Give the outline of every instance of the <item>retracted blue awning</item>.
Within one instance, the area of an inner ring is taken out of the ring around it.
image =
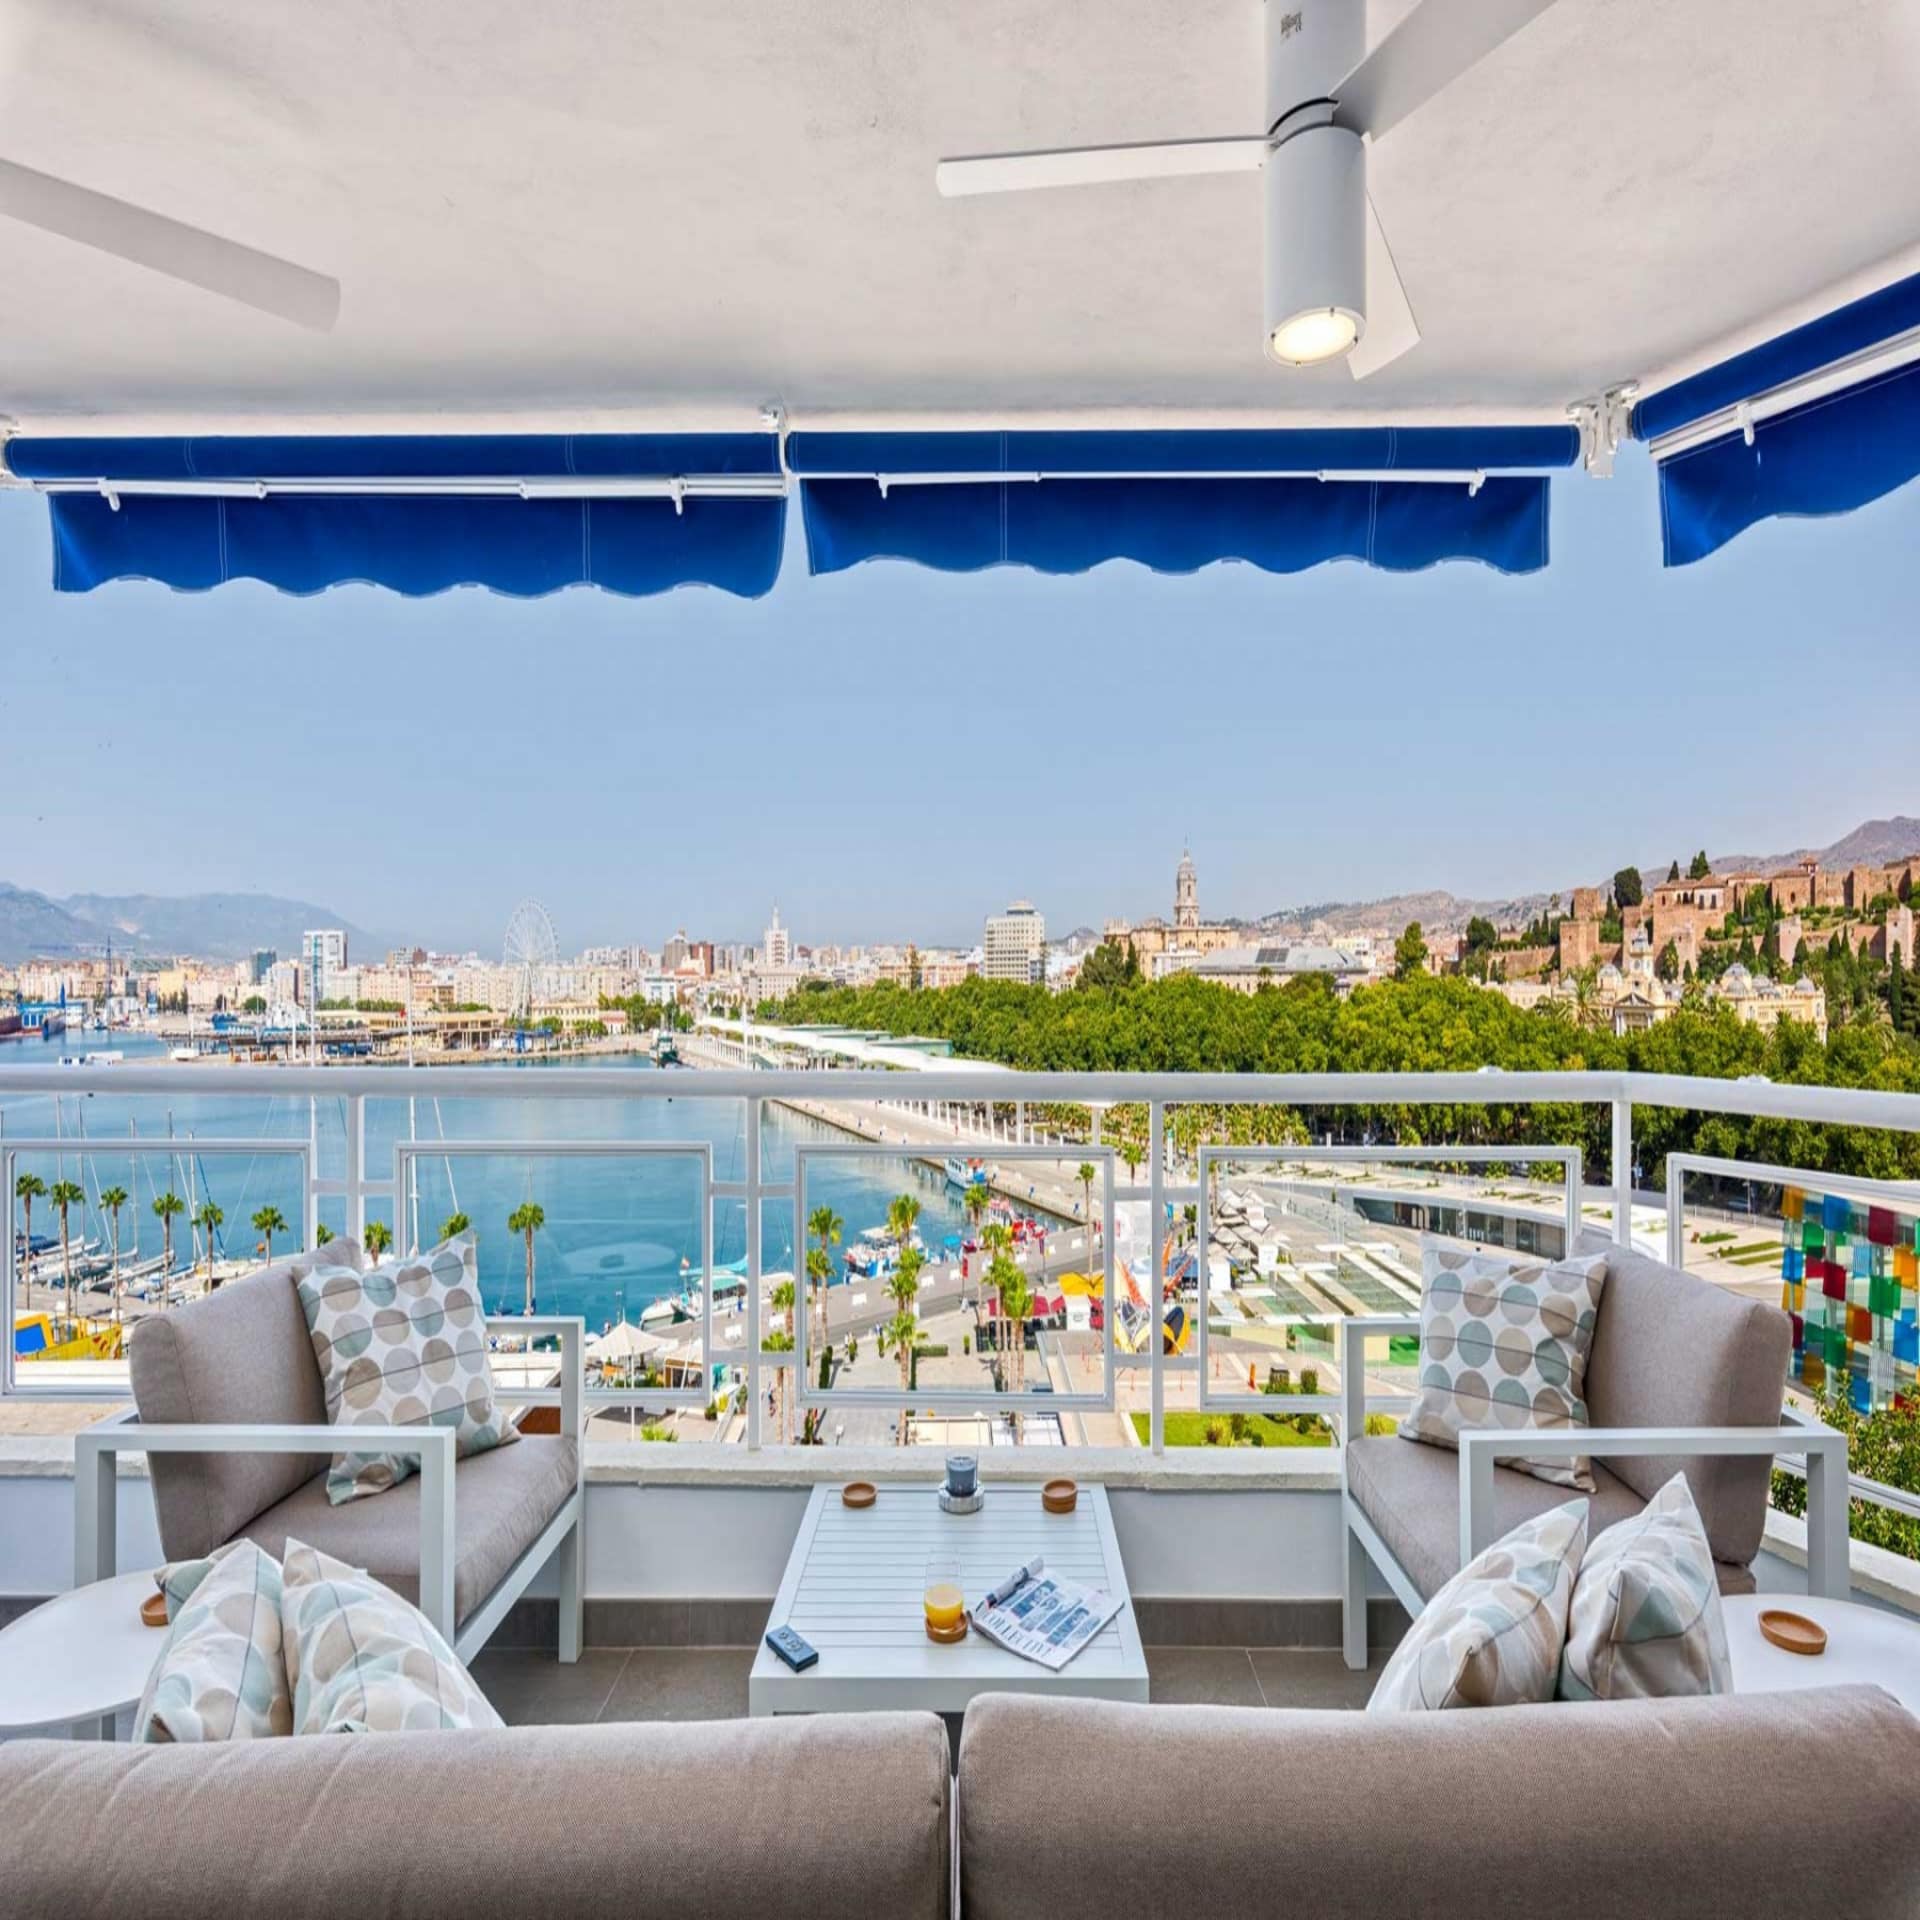
[[[1639,401],[1632,418],[1634,435],[1651,443],[1659,474],[1664,562],[1671,567],[1698,561],[1765,517],[1835,515],[1866,505],[1920,475],[1920,274],[1884,288]]]
[[[713,435],[226,437],[183,439],[15,438],[3,448],[7,469],[50,493],[56,591],[79,592],[119,579],[146,579],[193,591],[248,577],[298,595],[359,581],[418,596],[469,583],[528,597],[583,583],[634,596],[700,583],[749,597],[768,593],[779,571],[784,539],[785,483],[773,433]]]
[[[1572,427],[877,433],[799,431],[787,439],[788,466],[800,477],[810,572],[834,572],[875,558],[898,558],[953,572],[1011,563],[1066,575],[1120,558],[1167,572],[1190,572],[1219,560],[1243,560],[1273,572],[1291,572],[1343,557],[1394,570],[1417,570],[1447,559],[1474,559],[1515,574],[1540,569],[1548,558],[1547,469],[1571,466],[1579,444]]]

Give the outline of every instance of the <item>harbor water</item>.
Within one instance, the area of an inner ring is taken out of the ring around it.
[[[699,1096],[700,1072],[659,1068],[637,1054],[543,1061],[540,1072],[616,1066],[644,1076],[667,1097],[593,1100],[514,1096],[512,1078],[529,1068],[510,1059],[491,1063],[503,1082],[497,1097],[432,1100],[370,1096],[366,1107],[368,1177],[391,1179],[397,1142],[419,1145],[399,1220],[388,1194],[368,1196],[367,1218],[387,1221],[401,1245],[432,1246],[449,1215],[466,1213],[477,1233],[481,1284],[489,1310],[515,1312],[524,1304],[525,1241],[506,1221],[528,1201],[545,1213],[534,1239],[538,1308],[583,1315],[592,1331],[700,1283],[700,1168],[694,1149],[709,1149],[716,1182],[745,1178],[745,1103]],[[162,1236],[151,1202],[169,1189],[189,1203],[172,1227],[177,1261],[204,1245],[189,1217],[209,1197],[225,1215],[214,1240],[217,1258],[245,1259],[259,1247],[253,1215],[276,1207],[292,1229],[275,1240],[276,1254],[301,1242],[300,1163],[287,1152],[252,1151],[231,1155],[195,1150],[211,1140],[313,1142],[319,1178],[344,1178],[346,1100],[274,1094],[275,1069],[255,1068],[259,1094],[142,1095],[142,1063],[166,1060],[165,1042],[117,1033],[97,1044],[122,1056],[113,1091],[0,1097],[0,1143],[58,1138],[61,1150],[22,1152],[18,1170],[79,1183],[87,1199],[69,1212],[72,1241],[106,1246],[111,1227],[97,1204],[102,1191],[119,1185],[131,1196],[120,1217],[123,1257],[158,1255]],[[844,1223],[844,1244],[884,1222],[890,1200],[908,1190],[922,1203],[918,1230],[932,1249],[965,1229],[964,1210],[937,1163],[849,1156],[809,1157],[806,1208],[831,1207]],[[769,1103],[763,1115],[762,1180],[792,1180],[797,1146],[848,1147],[846,1135]],[[712,1263],[721,1284],[744,1271],[747,1225],[743,1200],[714,1201]],[[762,1272],[799,1268],[793,1201],[763,1203]],[[688,1151],[644,1156],[567,1155],[542,1149],[593,1141],[646,1142]],[[52,1064],[62,1044],[26,1042],[8,1048],[7,1065]],[[528,1143],[517,1151],[476,1155],[432,1150],[465,1142]],[[32,1222],[36,1243],[59,1229],[51,1206],[38,1200]],[[345,1200],[323,1196],[320,1221],[344,1234]],[[84,1036],[67,1035],[64,1051],[84,1051]]]

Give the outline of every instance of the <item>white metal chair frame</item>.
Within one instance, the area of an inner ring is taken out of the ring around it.
[[[481,1649],[542,1567],[555,1558],[559,1575],[559,1660],[577,1662],[582,1644],[585,1482],[584,1457],[584,1320],[577,1316],[514,1316],[494,1324],[519,1335],[559,1335],[561,1432],[573,1435],[579,1455],[575,1486],[538,1536],[459,1630],[455,1615],[455,1434],[448,1428],[253,1424],[141,1425],[132,1409],[81,1432],[75,1439],[75,1585],[112,1577],[117,1567],[117,1456],[124,1453],[335,1453],[349,1434],[355,1448],[376,1449],[415,1458],[421,1480],[420,1609],[463,1662]]]
[[[1459,1519],[1461,1563],[1465,1566],[1496,1539],[1494,1469],[1498,1459],[1555,1455],[1612,1458],[1671,1455],[1717,1457],[1792,1453],[1806,1456],[1808,1589],[1812,1595],[1844,1598],[1849,1590],[1848,1458],[1845,1434],[1786,1416],[1779,1427],[1637,1428],[1586,1428],[1466,1431],[1459,1435]],[[1367,1569],[1371,1561],[1410,1614],[1417,1617],[1428,1598],[1421,1595],[1353,1497],[1348,1480],[1346,1443],[1363,1434],[1367,1412],[1403,1410],[1404,1396],[1366,1397],[1364,1379],[1364,1341],[1369,1337],[1419,1332],[1418,1314],[1347,1319],[1341,1336],[1341,1455],[1344,1552],[1342,1609],[1344,1662],[1357,1671],[1368,1664]]]

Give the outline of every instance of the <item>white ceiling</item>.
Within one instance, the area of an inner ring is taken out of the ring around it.
[[[946,203],[934,194],[935,159],[969,151],[1258,131],[1262,118],[1260,0],[323,0],[72,0],[0,0],[0,154],[284,254],[344,282],[339,328],[317,337],[23,227],[0,224],[0,413],[31,429],[86,415],[135,429],[463,417],[585,426],[619,420],[738,425],[777,398],[796,416],[1302,419],[1334,415],[1559,419],[1570,399],[1703,356],[1796,307],[1890,279],[1920,241],[1920,6],[1913,0],[1563,0],[1374,150],[1371,185],[1426,337],[1418,350],[1364,385],[1337,368],[1284,371],[1261,354],[1261,188],[1256,176],[1205,177]],[[1406,0],[1372,0],[1374,38],[1407,11]]]

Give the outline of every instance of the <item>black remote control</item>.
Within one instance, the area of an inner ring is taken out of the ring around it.
[[[766,1643],[784,1663],[797,1673],[805,1670],[817,1663],[819,1656],[816,1649],[792,1628],[784,1625],[768,1632],[765,1637]]]

